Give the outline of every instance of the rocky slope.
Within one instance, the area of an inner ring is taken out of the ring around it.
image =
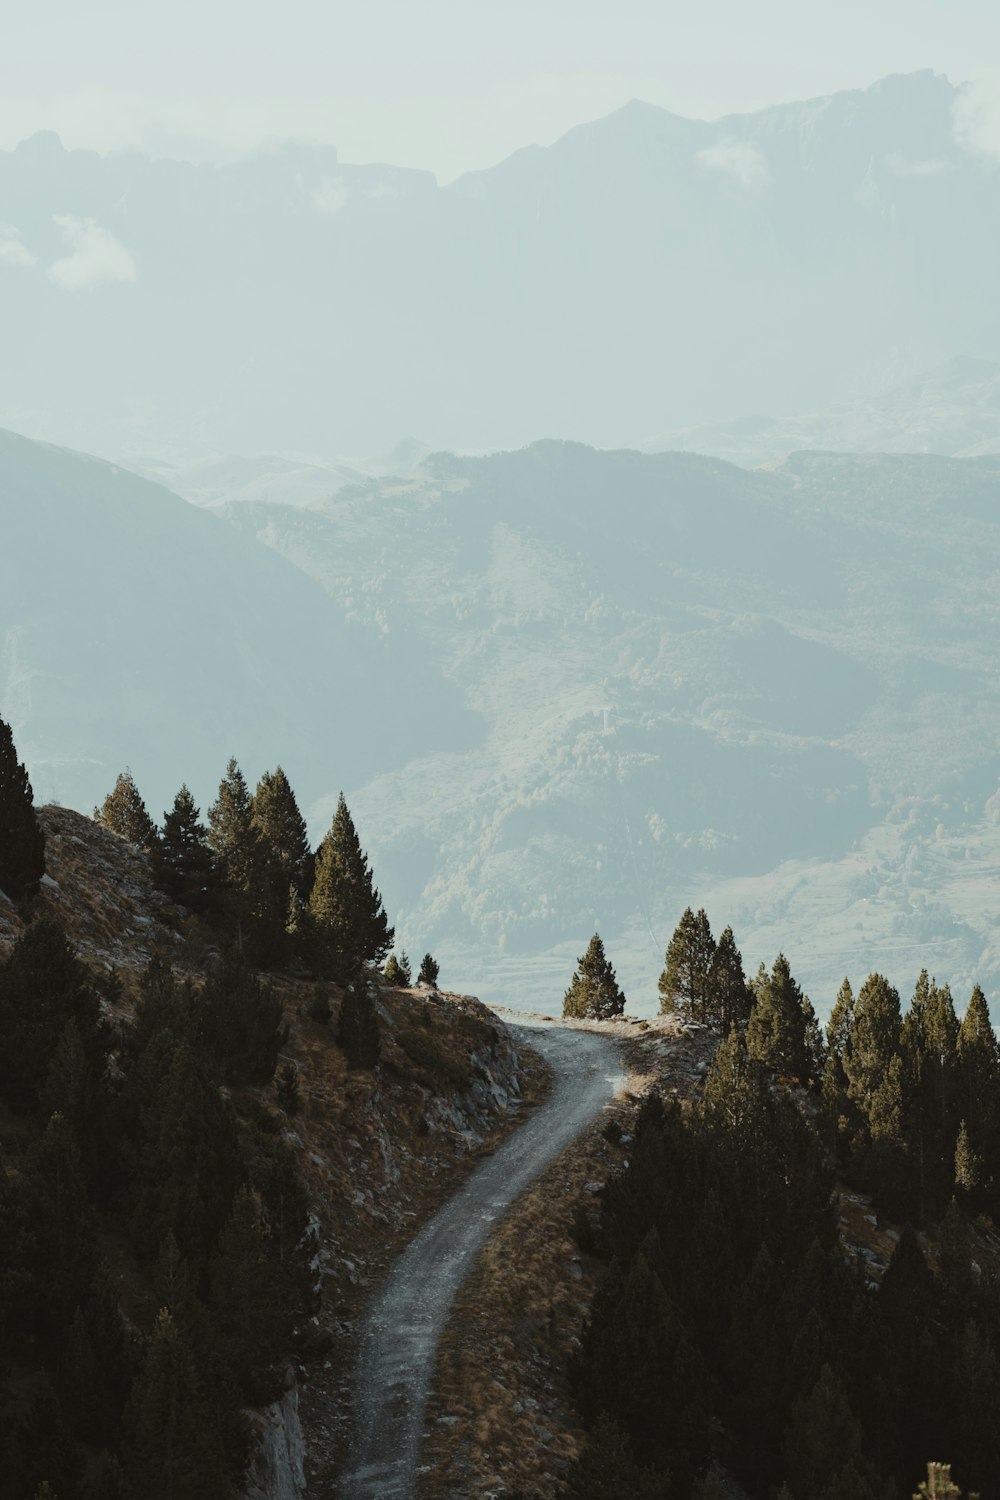
[[[375,1072],[351,1072],[335,1040],[339,998],[335,987],[327,987],[332,1015],[327,1023],[313,1018],[314,985],[277,974],[270,977],[282,996],[290,1033],[283,1057],[294,1062],[299,1080],[300,1108],[283,1123],[309,1188],[314,1212],[311,1230],[320,1310],[289,1354],[285,1396],[265,1411],[252,1414],[257,1445],[247,1500],[297,1500],[307,1482],[321,1492],[343,1465],[344,1419],[338,1416],[353,1357],[355,1320],[389,1263],[428,1214],[516,1121],[530,1070],[494,1013],[472,998],[421,990],[380,989],[373,983],[381,1034],[381,1060]],[[146,854],[72,810],[43,807],[39,817],[46,835],[47,871],[35,910],[59,920],[83,959],[104,974],[113,968],[122,984],[116,1018],[128,1025],[137,978],[154,954],[166,958],[178,973],[202,974],[217,958],[213,934],[155,890]],[[0,958],[10,951],[24,927],[23,916],[0,896]],[[132,1302],[139,1294],[136,1270],[116,1256]],[[257,1092],[272,1109],[278,1106],[270,1088]]]

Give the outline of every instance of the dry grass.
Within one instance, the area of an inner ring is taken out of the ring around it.
[[[601,1264],[578,1246],[576,1221],[581,1211],[594,1221],[599,1199],[592,1187],[604,1183],[627,1155],[627,1143],[642,1096],[654,1085],[685,1100],[697,1093],[716,1041],[705,1031],[685,1035],[675,1023],[663,1020],[644,1028],[624,1021],[597,1028],[620,1036],[630,1071],[626,1092],[607,1107],[593,1127],[553,1164],[513,1208],[488,1243],[458,1297],[440,1349],[425,1438],[420,1500],[458,1500],[515,1490],[549,1500],[563,1492],[562,1478],[580,1448],[583,1437],[566,1370],[589,1309]],[[627,1141],[618,1146],[603,1133],[614,1120]]]

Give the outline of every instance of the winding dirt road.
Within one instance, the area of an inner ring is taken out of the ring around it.
[[[507,1020],[512,1030],[547,1060],[554,1074],[552,1091],[525,1123],[483,1162],[452,1199],[426,1224],[393,1267],[366,1316],[354,1387],[354,1443],[349,1470],[340,1483],[342,1500],[412,1500],[415,1490],[427,1398],[438,1342],[456,1293],[495,1224],[517,1198],[598,1114],[623,1080],[620,1059],[614,1041],[601,1035],[542,1022]]]

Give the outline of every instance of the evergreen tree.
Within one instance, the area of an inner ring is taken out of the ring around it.
[[[379,963],[392,945],[393,929],[389,927],[380,896],[374,885],[369,861],[363,851],[342,792],[330,830],[317,850],[314,881],[309,901],[309,912],[316,945],[316,965],[322,975],[346,981],[354,977],[365,963]]]
[[[851,1096],[867,1118],[875,1094],[884,1080],[892,1058],[898,1054],[901,1027],[899,994],[882,975],[872,974],[867,978],[856,999],[850,1031],[843,1055],[843,1060]]]
[[[224,1228],[212,1270],[213,1352],[223,1363],[233,1384],[232,1395],[241,1401],[261,1406],[280,1395],[280,1380],[275,1378],[274,1363],[283,1352],[282,1341],[287,1331],[279,1299],[275,1296],[275,1279],[269,1251],[267,1226],[262,1213],[259,1197],[246,1187],[236,1193],[230,1215]]]
[[[72,1021],[93,1079],[100,1078],[105,1065],[108,1036],[100,1015],[100,1004],[87,970],[75,956],[60,926],[49,918],[39,918],[27,928],[0,973],[0,1096],[20,1110],[37,1108],[55,1055],[60,1046],[68,1023]]]
[[[712,1127],[729,1133],[735,1138],[741,1131],[749,1115],[756,1113],[766,1095],[766,1086],[760,1062],[749,1056],[746,1039],[734,1030],[723,1039],[715,1053],[706,1076],[701,1106],[702,1116]]]
[[[618,985],[614,969],[606,956],[601,937],[595,932],[584,955],[578,961],[577,968],[564,997],[563,1015],[568,1018],[604,1020],[622,1014],[625,1006],[625,997]]]
[[[970,1140],[966,1122],[962,1119],[955,1148],[954,1165],[954,1184],[966,1199],[972,1196],[980,1185],[982,1173],[982,1163]]]
[[[806,1018],[802,991],[792,976],[787,958],[779,953],[773,964],[771,973],[759,981],[747,1029],[747,1047],[749,1056],[780,1075],[805,1081],[812,1075],[812,1063],[806,1048]]]
[[[154,851],[153,862],[154,875],[158,885],[171,899],[192,911],[203,914],[211,908],[213,893],[213,862],[207,839],[207,830],[199,819],[199,810],[187,785],[182,785],[174,800],[172,809],[164,814],[162,831]]]
[[[127,1415],[127,1466],[134,1493],[146,1500],[221,1500],[223,1489],[220,1439],[195,1369],[194,1359],[169,1313],[164,1308],[158,1316],[143,1369],[133,1391]]]
[[[438,984],[439,970],[439,965],[430,953],[426,953],[421,962],[417,982],[435,990]]]
[[[260,932],[262,888],[266,878],[264,852],[253,818],[252,804],[245,780],[235,759],[231,758],[219,787],[218,797],[208,812],[209,828],[208,841],[213,857],[216,874],[224,890],[229,924],[239,947],[247,946],[255,952]],[[270,919],[274,915],[268,910],[264,915]],[[282,910],[281,921],[284,925],[285,914]]]
[[[405,952],[401,952],[399,956],[394,953],[390,954],[384,969],[384,977],[391,986],[402,988],[410,988],[412,977],[409,961]]]
[[[998,1160],[1000,1141],[1000,1053],[983,992],[977,984],[973,991],[958,1033],[956,1047],[959,1099],[959,1114],[964,1117],[971,1138],[992,1163]]]
[[[127,767],[117,778],[114,788],[106,797],[101,807],[94,809],[94,819],[110,831],[143,848],[151,848],[156,844],[157,833],[130,771]]]
[[[961,1492],[958,1486],[954,1484],[951,1478],[951,1466],[937,1463],[929,1463],[927,1480],[922,1482],[912,1500],[962,1500]],[[977,1496],[970,1496],[968,1500],[978,1500]]]
[[[288,1028],[283,1021],[283,1010],[280,998],[255,972],[240,953],[233,951],[225,956],[218,970],[209,977],[201,994],[198,1008],[200,1042],[222,1081],[230,1085],[266,1085],[273,1077],[279,1054],[288,1039]]]
[[[38,1293],[33,1315],[38,1331],[56,1348],[67,1338],[75,1308],[87,1304],[98,1262],[95,1219],[83,1178],[78,1147],[67,1121],[56,1113],[49,1122],[43,1135],[31,1145],[24,1162],[23,1195],[28,1231],[28,1262]]]
[[[745,1028],[751,1011],[753,997],[746,980],[741,955],[736,946],[732,928],[728,925],[721,935],[711,960],[708,984],[709,997],[708,1018],[710,1023],[719,1027],[726,1036],[734,1026]]]
[[[273,772],[265,772],[258,784],[252,799],[252,819],[268,851],[282,874],[284,900],[291,887],[306,897],[312,880],[312,857],[309,846],[306,826],[290,784],[280,764]]]
[[[666,950],[664,969],[658,982],[661,1015],[675,1013],[695,1021],[708,1021],[712,1010],[711,987],[712,968],[716,950],[707,915],[702,907],[696,915],[689,906],[684,912]]]
[[[0,890],[16,903],[36,895],[45,867],[44,837],[34,810],[32,788],[25,766],[18,761],[10,727],[0,718]]]
[[[795,1400],[782,1449],[788,1485],[796,1500],[840,1500],[847,1495],[877,1499],[864,1478],[865,1466],[861,1425],[854,1415],[843,1385],[827,1363],[811,1391]]]
[[[376,1010],[363,979],[357,979],[347,986],[344,992],[338,1024],[337,1037],[338,1042],[352,1068],[373,1070],[377,1064],[380,1052],[380,1032]]]
[[[842,1060],[849,1041],[854,1009],[854,995],[849,979],[845,977],[841,985],[829,1018],[826,1033],[827,1054]]]
[[[650,1470],[642,1470],[635,1461],[629,1440],[609,1416],[602,1414],[588,1437],[584,1451],[572,1468],[567,1478],[570,1500],[665,1500],[669,1492],[669,1479]]]

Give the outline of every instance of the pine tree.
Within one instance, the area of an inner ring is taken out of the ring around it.
[[[199,821],[199,810],[187,785],[182,785],[174,800],[172,809],[164,814],[163,828],[153,855],[154,876],[160,888],[176,902],[194,912],[206,913],[212,905],[213,889],[213,862],[207,839],[207,828]]]
[[[164,1308],[158,1316],[143,1369],[133,1391],[126,1420],[128,1469],[134,1492],[145,1500],[220,1500],[223,1493],[220,1441],[195,1370],[194,1360],[169,1313]]]
[[[711,972],[716,949],[707,916],[703,907],[696,915],[689,906],[684,912],[666,950],[664,969],[658,983],[661,999],[660,1014],[678,1014],[694,1021],[707,1022],[711,1008]]]
[[[848,1039],[842,1057],[851,1095],[866,1117],[876,1092],[883,1081],[892,1059],[899,1051],[901,1026],[899,994],[880,974],[870,974],[856,998]]]
[[[35,814],[31,784],[25,766],[18,761],[10,727],[0,718],[0,890],[15,902],[31,898],[37,893],[45,867],[44,837]]]
[[[373,1070],[377,1064],[380,1052],[380,1032],[377,1013],[363,979],[357,979],[347,986],[344,993],[338,1022],[337,1041],[352,1068]]]
[[[232,1394],[245,1402],[262,1405],[280,1395],[280,1381],[276,1381],[272,1366],[282,1352],[281,1341],[285,1331],[282,1310],[275,1295],[274,1276],[269,1254],[267,1226],[262,1215],[260,1198],[246,1187],[237,1192],[212,1268],[213,1352],[223,1363],[234,1386]]]
[[[795,1400],[782,1447],[786,1475],[791,1492],[798,1500],[839,1500],[847,1494],[875,1498],[875,1492],[864,1482],[864,1462],[861,1424],[855,1417],[842,1383],[829,1365],[825,1363],[812,1390]]]
[[[919,1489],[913,1496],[913,1500],[962,1500],[961,1490],[951,1480],[951,1465],[935,1463],[928,1463],[928,1479],[921,1483]],[[978,1500],[977,1496],[970,1496],[968,1500]]]
[[[87,970],[75,956],[59,924],[48,918],[37,919],[27,928],[0,973],[0,1096],[20,1110],[37,1108],[53,1061],[69,1022],[75,1022],[78,1038],[94,1079],[99,1079],[104,1070],[108,1040],[107,1030],[101,1019],[99,1001]]]
[[[828,1021],[826,1033],[827,1054],[842,1060],[849,1041],[854,1009],[854,995],[849,979],[845,977],[840,987]]]
[[[972,1135],[992,1157],[997,1150],[1000,1121],[1000,1050],[993,1029],[985,996],[977,984],[973,991],[958,1033],[956,1048],[960,1095],[960,1111],[968,1123]]]
[[[426,953],[421,962],[417,980],[418,984],[434,989],[437,987],[439,974],[439,965],[430,953]]]
[[[741,955],[736,946],[732,928],[728,925],[721,935],[712,957],[708,981],[709,999],[709,1021],[720,1028],[725,1036],[734,1026],[745,1028],[751,1012],[753,997],[746,980]]]
[[[405,952],[401,952],[399,956],[394,953],[390,954],[384,969],[384,976],[388,984],[395,987],[404,988],[410,988],[412,977],[409,961]]]
[[[78,1146],[66,1119],[56,1113],[49,1122],[43,1135],[32,1144],[24,1163],[23,1200],[27,1210],[31,1272],[39,1291],[34,1315],[39,1333],[52,1342],[59,1343],[68,1335],[74,1310],[87,1302],[98,1262],[95,1219],[83,1178]]]
[[[966,1198],[975,1193],[980,1184],[982,1172],[982,1163],[970,1140],[966,1121],[961,1120],[954,1156],[954,1184]]]
[[[749,1056],[781,1075],[805,1081],[811,1076],[812,1066],[806,1048],[806,1018],[802,991],[792,976],[787,958],[779,953],[773,964],[771,973],[759,981],[753,1007],[747,1027],[747,1047]]]
[[[253,821],[270,855],[281,871],[286,899],[288,890],[293,887],[305,898],[311,883],[312,861],[306,826],[290,784],[280,764],[273,772],[265,772],[258,784],[252,799],[252,813]]]
[[[317,850],[314,881],[309,901],[309,912],[315,940],[317,967],[322,975],[346,981],[354,977],[365,963],[379,963],[392,945],[393,929],[389,927],[379,892],[375,889],[369,861],[363,851],[342,792],[330,830]]]
[[[130,771],[127,767],[117,778],[114,788],[106,797],[101,807],[94,809],[94,819],[108,830],[142,848],[151,848],[156,844],[157,833]]]
[[[614,969],[606,956],[601,937],[595,932],[584,955],[578,959],[577,968],[564,997],[563,1016],[571,1018],[604,1020],[622,1014],[625,1006],[625,997],[618,985]]]
[[[618,1426],[606,1414],[602,1414],[589,1434],[584,1451],[572,1468],[567,1478],[570,1500],[663,1500],[668,1492],[666,1479],[650,1470],[641,1470],[634,1459],[631,1444]]]
[[[268,850],[254,820],[252,801],[236,759],[230,759],[215,802],[209,810],[209,845],[212,852],[216,877],[221,887],[226,924],[238,948],[260,966],[281,966],[287,950],[287,894],[283,894],[277,864],[268,857]]]
[[[198,1006],[200,1039],[205,1052],[224,1083],[235,1086],[268,1084],[273,1077],[279,1054],[287,1041],[288,1029],[283,1020],[283,1007],[279,996],[258,975],[237,951],[226,954],[220,967],[206,981]]]

